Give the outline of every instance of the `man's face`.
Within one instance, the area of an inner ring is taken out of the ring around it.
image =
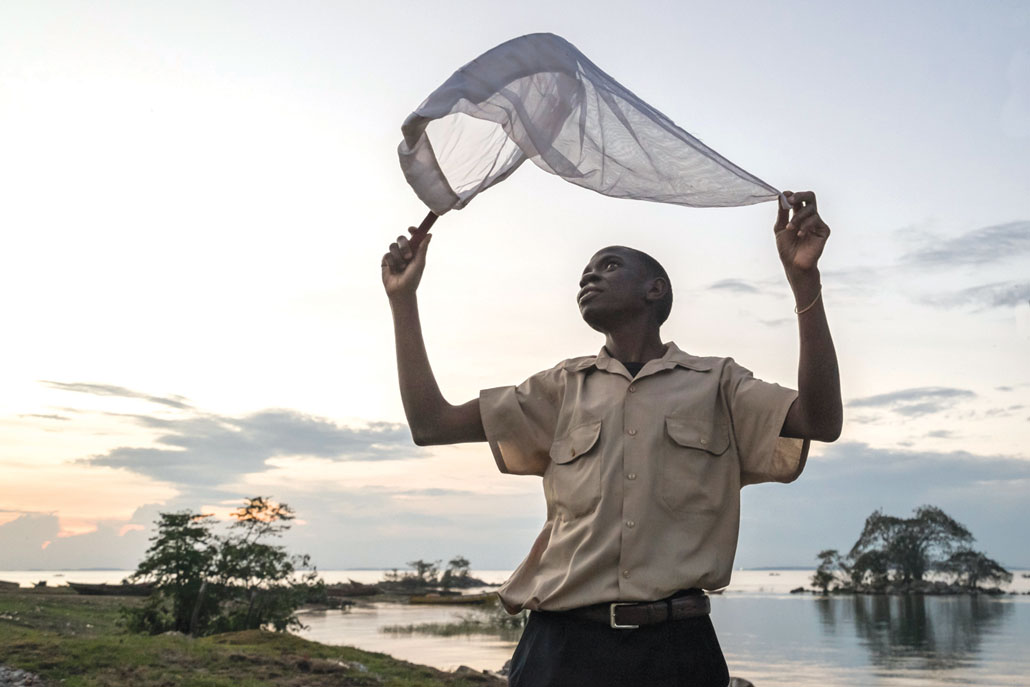
[[[599,250],[590,260],[582,274],[577,300],[583,320],[598,332],[607,333],[620,321],[637,314],[648,307],[647,293],[652,280],[640,258],[630,250],[617,245]]]

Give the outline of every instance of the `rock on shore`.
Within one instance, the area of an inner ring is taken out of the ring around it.
[[[0,666],[0,687],[41,687],[44,683],[42,679],[37,675],[23,670],[9,668],[5,666]]]

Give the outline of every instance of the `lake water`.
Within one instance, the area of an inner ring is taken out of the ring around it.
[[[807,584],[811,571],[735,571],[731,586],[722,594],[712,596],[712,616],[732,674],[751,680],[758,687],[818,686],[869,687],[992,686],[1030,686],[1030,596],[973,597],[861,596],[789,595],[789,589]],[[373,602],[345,611],[304,612],[301,620],[309,627],[299,634],[319,642],[354,646],[449,670],[463,664],[479,669],[498,670],[510,656],[516,643],[487,636],[451,637],[382,633],[382,626],[451,621],[475,611],[459,607],[431,607]],[[128,571],[63,572],[59,571],[0,572],[0,579],[29,583],[45,579],[52,585],[72,581],[118,582]],[[372,582],[382,578],[382,571],[324,571],[327,582],[354,580]],[[1030,580],[1017,570],[1010,591],[1030,592]],[[474,571],[477,576],[491,582],[504,580],[508,571]]]

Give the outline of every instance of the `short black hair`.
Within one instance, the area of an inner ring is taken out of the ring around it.
[[[668,318],[671,312],[673,301],[673,293],[671,281],[664,267],[654,258],[650,255],[642,251],[632,248],[624,247],[639,258],[643,264],[650,279],[661,278],[666,282],[668,288],[664,297],[656,303],[656,316],[659,325],[663,324]]]

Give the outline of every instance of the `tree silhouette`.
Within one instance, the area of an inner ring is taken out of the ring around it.
[[[916,509],[912,518],[901,518],[884,514],[881,509],[873,512],[866,520],[863,531],[849,553],[849,558],[857,562],[864,555],[877,552],[878,556],[877,562],[894,571],[898,579],[904,583],[919,581],[938,563],[946,559],[960,546],[973,542],[972,534],[962,525],[935,506],[923,506]]]
[[[955,575],[957,579],[967,587],[974,588],[978,586],[980,582],[1007,583],[1012,580],[1012,574],[998,563],[984,554],[970,549],[963,549],[954,552],[948,559],[940,563],[938,567],[941,571]]]

